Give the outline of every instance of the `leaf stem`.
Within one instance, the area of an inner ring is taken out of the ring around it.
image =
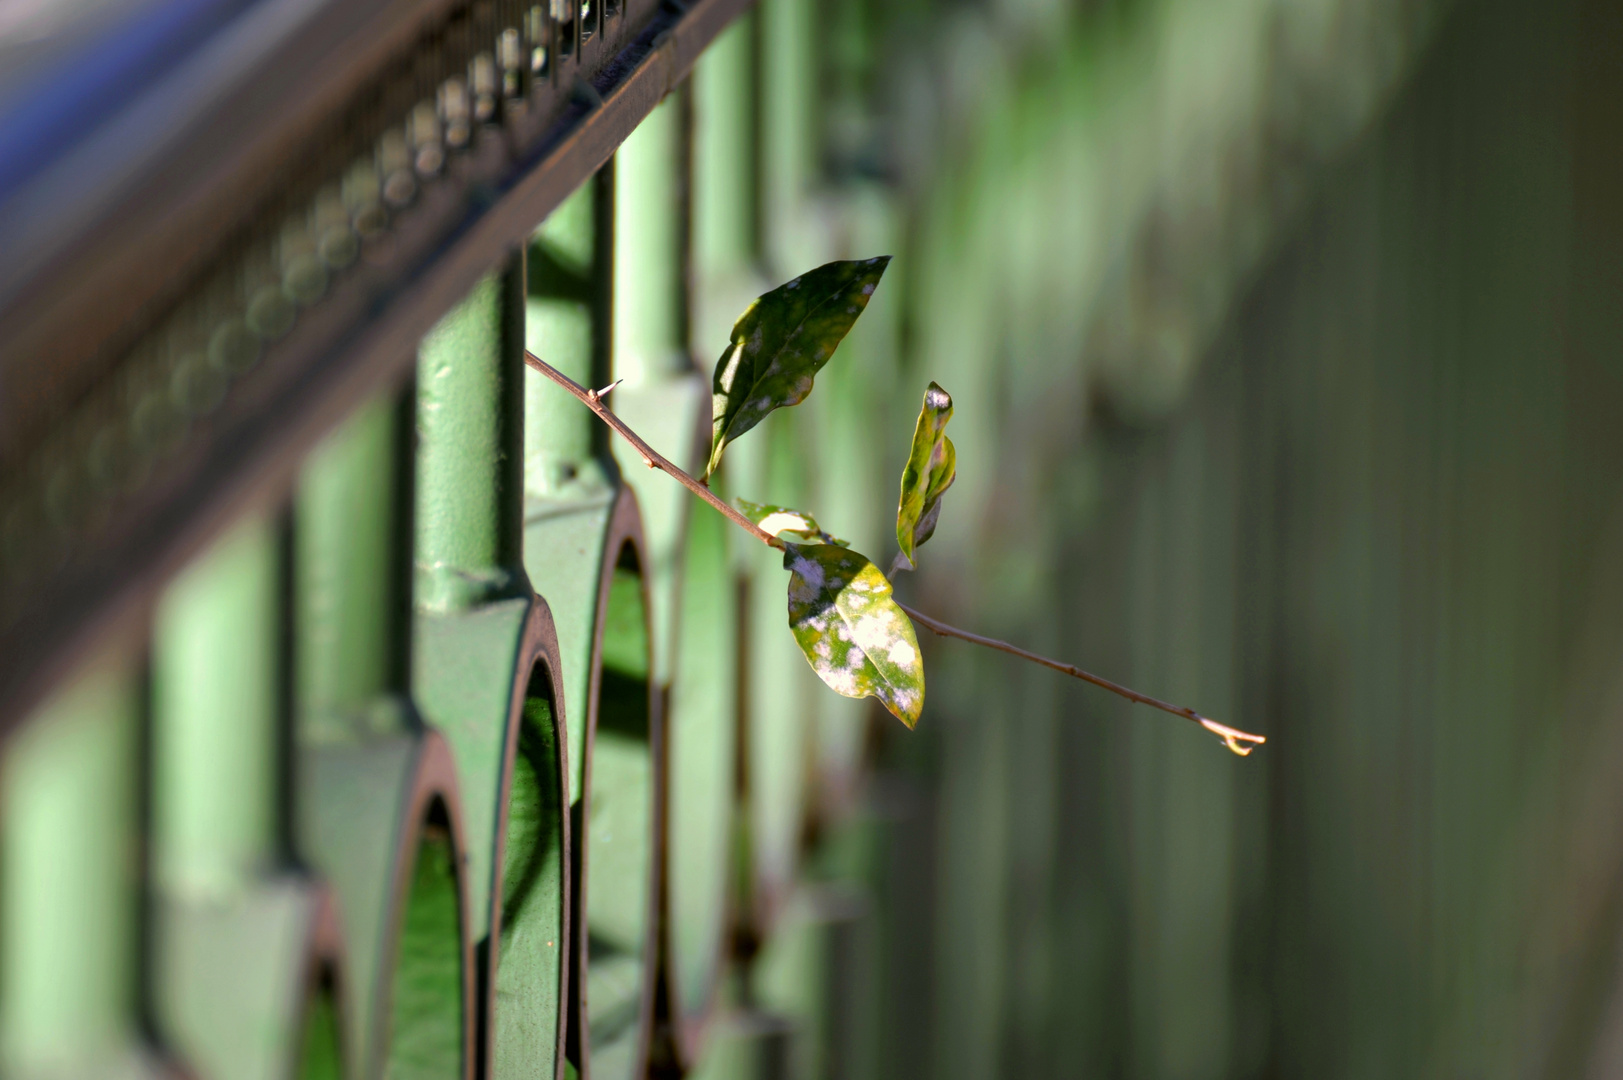
[[[601,399],[619,383],[619,379],[601,392],[583,387],[526,349],[525,362],[579,399],[635,448],[648,467],[665,472],[688,488],[699,497],[763,543],[778,550],[784,550],[784,542],[764,531],[686,472],[657,452],[604,405]]]
[[[1265,737],[1241,731],[1205,717],[1188,708],[1171,704],[1148,696],[1079,668],[1050,659],[997,639],[987,637],[957,628],[917,611],[898,601],[898,605],[915,621],[940,636],[955,638],[1010,654],[1103,688],[1136,703],[1143,704],[1195,722],[1218,736],[1233,753],[1247,757],[1256,746],[1267,742]]]
[[[1195,722],[1218,736],[1232,752],[1244,757],[1267,739],[1229,727],[1188,709],[1155,699],[1071,665],[1060,663],[1010,644],[951,626],[898,602],[907,615],[939,636],[951,637],[1008,653],[1111,691],[1127,699]],[[708,487],[657,452],[604,405],[602,399],[619,381],[600,391],[590,390],[578,384],[527,350],[524,357],[527,364],[570,392],[636,449],[648,467],[667,473],[744,530],[770,547],[784,551],[784,542],[765,531],[710,491]]]

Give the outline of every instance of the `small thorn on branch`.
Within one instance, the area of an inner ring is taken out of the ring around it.
[[[625,380],[621,379],[617,379],[613,382],[600,390],[588,391],[594,401],[600,401],[604,398],[620,385]]]

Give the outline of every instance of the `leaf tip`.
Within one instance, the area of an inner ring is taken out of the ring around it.
[[[923,698],[922,684],[917,693],[910,693],[902,696],[892,695],[874,695],[886,709],[910,731],[915,730],[922,714]]]

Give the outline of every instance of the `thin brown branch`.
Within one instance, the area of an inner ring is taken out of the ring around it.
[[[599,392],[581,386],[526,349],[525,360],[527,364],[567,390],[586,405],[637,450],[647,466],[667,473],[736,524],[769,547],[784,550],[784,542],[766,532],[682,469],[658,453],[604,405],[601,400],[619,381]]]
[[[1245,757],[1258,745],[1265,743],[1266,738],[1223,725],[1186,708],[1161,701],[1075,667],[1046,658],[1005,642],[953,627],[904,605],[899,605],[914,620],[940,636],[952,637],[1005,652],[1101,687],[1128,699],[1193,721],[1220,737],[1231,751]],[[665,472],[736,524],[767,545],[780,550],[785,548],[783,541],[768,533],[710,491],[707,486],[658,453],[604,405],[601,399],[618,385],[618,381],[601,391],[590,390],[581,386],[527,350],[524,356],[527,364],[570,392],[634,447],[649,467]],[[893,575],[898,565],[892,564]]]
[[[1231,751],[1241,756],[1248,756],[1256,746],[1266,742],[1265,737],[1240,731],[1207,718],[1190,709],[1153,698],[1079,668],[1050,659],[1005,642],[953,627],[898,602],[904,611],[915,621],[940,636],[956,638],[1010,654],[1103,688],[1136,703],[1143,704],[1195,722],[1218,736]]]

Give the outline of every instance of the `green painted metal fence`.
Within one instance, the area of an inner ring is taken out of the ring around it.
[[[709,1059],[711,1073],[753,1075],[787,1047],[785,1022],[751,1014],[732,973],[784,921],[809,820],[854,782],[865,711],[823,706],[783,624],[775,562],[738,549],[722,521],[609,444],[606,427],[522,363],[525,347],[592,386],[623,378],[614,407],[674,461],[700,463],[709,435],[709,354],[722,319],[767,285],[762,205],[789,220],[812,172],[806,129],[762,143],[756,107],[804,110],[813,77],[805,0],[776,0],[730,26],[692,76],[646,116],[603,166],[543,218],[513,232],[503,254],[419,341],[415,367],[378,382],[297,463],[286,486],[262,486],[159,588],[154,602],[60,678],[7,748],[4,763],[0,1057],[8,1076],[150,1075],[444,1078],[678,1075]],[[766,443],[719,484],[807,484],[796,463],[805,425]]]

